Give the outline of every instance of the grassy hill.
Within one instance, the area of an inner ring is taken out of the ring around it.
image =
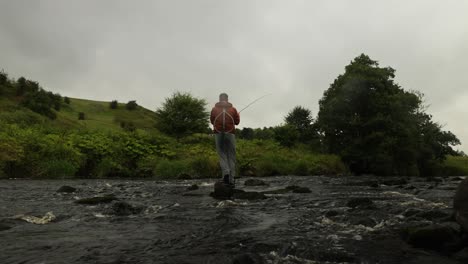
[[[15,89],[12,85],[4,84],[0,86],[0,119],[10,123],[23,123],[24,125],[38,123],[46,124],[56,128],[102,130],[108,131],[123,130],[122,125],[128,126],[129,124],[136,129],[153,130],[155,126],[155,113],[143,107],[138,106],[133,110],[127,110],[125,103],[119,103],[117,109],[110,109],[110,102],[71,98],[69,98],[71,103],[67,104],[62,100],[60,104],[60,110],[52,110],[56,115],[56,119],[50,119],[29,109],[20,103],[25,99],[21,96],[16,95]],[[79,113],[84,113],[86,119],[78,120]]]
[[[111,130],[122,129],[120,124],[125,124],[132,123],[137,129],[153,129],[155,125],[154,112],[140,106],[139,106],[134,110],[127,110],[124,103],[119,103],[117,109],[110,109],[110,102],[97,101],[81,99],[70,98],[70,104],[65,106],[57,114],[57,121],[62,123],[73,124],[91,129],[104,130]],[[85,113],[85,120],[78,120],[78,116],[80,112]]]

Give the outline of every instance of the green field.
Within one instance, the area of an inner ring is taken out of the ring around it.
[[[94,101],[90,100],[70,98],[70,105],[66,105],[57,113],[58,115],[57,122],[64,124],[72,124],[86,128],[100,130],[112,130],[121,129],[120,124],[123,122],[128,123],[130,122],[134,124],[136,128],[148,130],[149,129],[153,129],[155,125],[154,112],[139,106],[134,110],[127,110],[124,103],[119,103],[117,109],[110,109],[110,102]],[[82,111],[85,115],[85,120],[78,120],[78,115]]]

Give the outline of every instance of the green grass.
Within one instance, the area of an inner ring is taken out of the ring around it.
[[[70,98],[70,105],[63,103],[60,111],[56,111],[57,119],[47,122],[53,127],[71,129],[75,128],[105,131],[111,131],[122,130],[121,125],[122,122],[128,123],[132,122],[136,129],[153,130],[155,126],[155,113],[138,105],[137,109],[131,111],[126,109],[124,103],[119,103],[117,109],[110,109],[110,102],[88,100],[82,99]],[[4,116],[9,115],[8,119],[26,119],[22,117],[28,116],[31,119],[44,119],[44,117],[35,113],[28,109],[19,105],[19,99],[8,91],[0,96],[0,111]],[[85,120],[78,120],[78,114],[81,112],[85,113]]]
[[[447,156],[447,158],[444,162],[444,169],[447,175],[456,176],[468,176],[468,157],[458,156]]]
[[[59,119],[66,120],[70,122],[75,122],[80,126],[91,129],[102,130],[121,130],[120,123],[123,122],[132,122],[138,129],[151,129],[155,127],[154,112],[151,111],[140,106],[135,110],[130,111],[125,108],[125,104],[119,103],[117,110],[109,107],[110,102],[96,101],[81,99],[70,98],[70,105],[65,105],[62,110],[58,114]],[[78,115],[79,111],[85,113],[85,120],[78,120]]]

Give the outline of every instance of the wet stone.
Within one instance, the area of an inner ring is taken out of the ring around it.
[[[237,199],[252,200],[260,200],[268,198],[262,193],[260,192],[246,192],[241,190],[237,190],[235,189],[233,193],[233,198]]]
[[[292,191],[294,193],[309,193],[311,192],[309,188],[305,187],[302,187],[293,185],[291,186],[286,187],[286,189]]]
[[[410,217],[422,212],[422,210],[418,209],[410,208],[406,210],[403,214],[403,216],[408,217]]]
[[[325,215],[327,217],[332,217],[337,216],[341,213],[338,211],[334,210],[330,210],[326,212]]]
[[[232,263],[235,264],[261,264],[265,263],[263,259],[260,255],[253,253],[244,253],[246,254],[242,254],[235,256]]]
[[[87,198],[80,199],[75,201],[75,203],[80,204],[90,205],[94,205],[104,203],[109,203],[118,199],[113,195],[105,195],[107,196],[102,196]]]
[[[459,184],[456,192],[454,197],[453,204],[455,218],[456,220],[465,231],[468,232],[468,178],[466,178]]]
[[[262,186],[269,185],[266,182],[258,179],[249,179],[244,182],[245,187],[246,186]]]
[[[352,208],[363,209],[374,209],[376,208],[374,202],[369,198],[352,198],[347,202],[347,206]]]
[[[453,255],[454,258],[459,261],[463,263],[468,263],[468,247],[466,247],[464,248]]]
[[[0,231],[4,231],[13,228],[11,226],[1,223],[0,224]]]
[[[198,190],[199,188],[200,187],[196,184],[194,184],[190,186],[186,189],[189,191]]]
[[[444,219],[450,218],[450,214],[443,211],[434,209],[434,210],[419,212],[413,215],[416,217],[417,217],[429,220]]]
[[[385,185],[390,185],[388,186],[395,185],[403,185],[408,184],[408,181],[406,179],[403,178],[399,179],[395,179],[385,180],[381,182]]]
[[[134,206],[127,203],[126,202],[118,201],[113,204],[111,209],[111,213],[115,215],[122,216],[126,216],[136,214],[138,214],[142,212],[144,208],[140,206]]]
[[[216,182],[214,185],[214,192],[210,193],[210,197],[211,196],[216,199],[230,199],[233,195],[234,192],[232,188],[226,185],[222,182]]]
[[[362,225],[368,227],[373,227],[378,224],[377,223],[375,220],[369,217],[358,217],[360,218],[353,219],[351,222],[352,224],[357,225]]]
[[[416,227],[410,227],[406,228],[403,232],[403,236],[408,243],[414,247],[427,249],[434,250],[440,252],[447,252],[452,247],[459,243],[459,238],[456,233],[450,226],[438,225],[428,225],[430,226]]]
[[[76,188],[69,186],[62,186],[55,192],[62,193],[72,193],[76,191]]]

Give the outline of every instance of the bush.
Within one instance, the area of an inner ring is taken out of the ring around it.
[[[187,175],[190,175],[191,171],[190,165],[189,165],[187,161],[179,160],[172,160],[162,159],[157,165],[154,172],[155,177],[160,178],[170,178],[175,179],[186,178]]]
[[[116,160],[111,157],[107,157],[103,159],[98,163],[94,172],[94,175],[99,178],[103,178],[124,177],[131,177],[135,176],[130,169],[126,167],[121,164]]]
[[[41,177],[50,178],[63,178],[68,177],[66,178],[74,177],[76,173],[78,170],[77,164],[75,164],[69,161],[65,160],[45,160],[41,162],[39,166],[41,171],[39,176]]]
[[[218,162],[218,158],[215,156],[199,156],[194,159],[190,161],[190,167],[195,178],[219,178],[221,174],[221,170]]]
[[[148,155],[139,160],[137,164],[138,175],[142,176],[143,177],[153,177],[156,170],[156,167],[161,158],[155,155]]]
[[[79,112],[78,115],[78,120],[85,120],[85,113],[83,112]]]
[[[138,105],[134,99],[133,101],[129,101],[126,105],[126,109],[129,110],[134,110],[136,109]]]
[[[117,109],[118,107],[118,101],[116,100],[114,100],[110,102],[110,108],[113,109]]]
[[[194,98],[190,93],[181,93],[177,92],[172,95],[172,97],[166,99],[162,107],[156,110],[156,125],[157,129],[164,133],[179,138],[197,133],[203,133],[207,131],[208,127],[208,113],[205,108],[207,102],[203,99]]]
[[[64,97],[64,103],[68,105],[71,103],[71,102],[69,98],[70,97]]]

